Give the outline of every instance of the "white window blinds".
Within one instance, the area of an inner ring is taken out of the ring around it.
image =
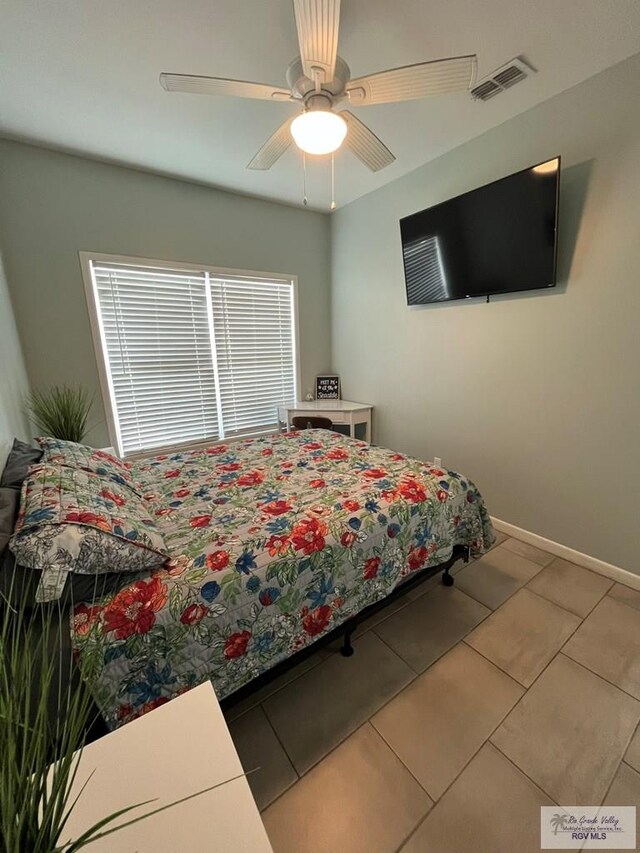
[[[295,399],[295,330],[293,283],[289,280],[217,275],[212,271],[142,266],[127,263],[89,261],[91,279],[112,418],[120,451],[125,455],[150,450],[267,431],[276,427],[276,404]]]
[[[275,281],[220,279],[211,278],[211,291],[221,412],[225,436],[239,435],[275,427],[276,417],[274,401],[294,400],[295,394],[293,311],[290,284]]]

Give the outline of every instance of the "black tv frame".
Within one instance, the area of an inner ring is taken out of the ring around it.
[[[482,298],[489,302],[491,296],[509,295],[515,293],[526,293],[538,290],[546,290],[557,285],[558,226],[559,210],[559,199],[561,168],[561,155],[556,155],[500,178],[449,198],[429,207],[403,217],[399,220],[405,284],[405,291],[408,307],[415,308],[424,306],[445,304],[451,302]],[[409,302],[409,295],[407,285],[407,275],[402,238],[401,223],[423,212],[430,211],[489,186],[500,183],[518,175],[531,170],[554,160],[558,160],[555,207],[554,250],[552,283],[531,288],[516,288],[509,290],[503,290],[480,292],[468,295],[451,297],[446,299],[415,303]]]

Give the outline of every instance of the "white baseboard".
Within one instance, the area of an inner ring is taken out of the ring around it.
[[[565,560],[605,576],[610,579],[640,591],[640,576],[630,571],[583,553],[497,518],[491,517],[495,529]]]

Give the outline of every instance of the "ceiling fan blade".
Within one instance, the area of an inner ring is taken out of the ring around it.
[[[410,65],[385,71],[352,80],[348,83],[347,92],[350,104],[364,105],[403,101],[437,95],[469,90],[475,75],[476,55],[469,55]]]
[[[272,135],[259,150],[246,167],[249,169],[256,170],[269,170],[274,164],[284,153],[292,142],[292,138],[290,130],[290,126],[295,116],[293,116],[285,121]]]
[[[368,127],[349,111],[343,111],[339,114],[347,121],[348,129],[345,144],[371,171],[377,172],[394,162],[396,158],[391,152],[373,132]]]
[[[285,89],[265,84],[205,76],[163,73],[160,76],[160,82],[164,89],[171,92],[176,92],[272,100],[291,100],[291,92]]]
[[[319,84],[331,82],[334,77],[337,51],[340,11],[340,0],[293,0],[300,52],[304,74]]]

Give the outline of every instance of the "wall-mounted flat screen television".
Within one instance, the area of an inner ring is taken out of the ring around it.
[[[560,156],[446,201],[400,220],[407,299],[409,305],[414,305],[552,287],[556,284],[557,228]]]

